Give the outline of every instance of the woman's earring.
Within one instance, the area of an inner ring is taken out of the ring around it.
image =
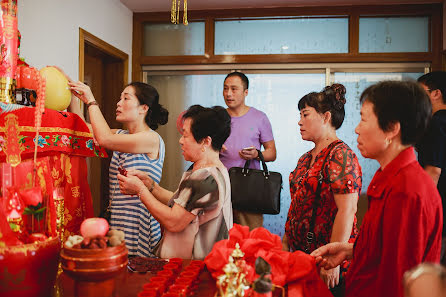
[[[392,143],[392,139],[387,139],[386,137],[386,144],[389,145]]]
[[[207,151],[206,150],[204,146],[201,148],[202,153],[203,152]]]

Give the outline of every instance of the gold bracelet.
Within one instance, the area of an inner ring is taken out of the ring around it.
[[[94,100],[86,104],[87,109],[87,111],[89,107],[93,105],[95,105],[99,106],[99,103],[98,105],[97,101]]]
[[[152,183],[150,189],[149,187],[149,192],[151,192],[151,194],[155,187],[155,182],[152,178]]]

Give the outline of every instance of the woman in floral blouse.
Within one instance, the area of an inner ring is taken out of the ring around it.
[[[298,102],[301,118],[299,122],[301,135],[303,140],[314,142],[315,147],[300,157],[296,168],[290,175],[290,180],[291,203],[285,227],[285,234],[283,238],[283,249],[293,251],[300,250],[309,253],[315,249],[330,242],[354,240],[357,233],[355,212],[357,208],[357,203],[362,184],[362,172],[355,153],[342,141],[337,138],[336,131],[342,124],[345,116],[345,87],[340,84],[335,84],[318,93],[313,92],[306,95]],[[339,284],[340,267],[338,267],[329,270],[321,269],[321,277],[329,288],[333,288]],[[315,201],[320,175],[322,179],[319,198]],[[314,208],[316,212],[313,231],[310,229]],[[307,240],[308,231],[315,235],[312,240]]]

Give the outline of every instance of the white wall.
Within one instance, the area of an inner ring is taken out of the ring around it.
[[[132,45],[132,12],[118,0],[18,0],[18,27],[22,36],[20,54],[30,65],[39,69],[48,65],[56,65],[63,69],[71,78],[76,80],[80,77],[78,73],[79,49],[79,27],[85,30],[129,55],[129,80],[130,82]]]

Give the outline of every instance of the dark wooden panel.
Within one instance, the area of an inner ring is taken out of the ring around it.
[[[286,16],[303,16],[322,15],[326,16],[335,15],[349,15],[353,13],[357,13],[363,15],[418,15],[423,14],[427,15],[432,13],[432,10],[442,9],[442,3],[434,4],[413,4],[383,5],[333,6],[294,7],[274,8],[238,9],[204,10],[192,10],[188,11],[188,20],[204,20],[210,17],[214,18],[251,17]],[[170,12],[147,12],[145,13],[134,13],[134,20],[141,22],[170,22]]]
[[[347,53],[343,54],[293,54],[249,55],[217,55],[208,58],[204,56],[180,56],[158,57],[141,57],[141,65],[172,65],[177,64],[181,65],[196,64],[227,64],[240,63],[242,64],[249,63],[322,63],[375,62],[428,62],[432,60],[432,54],[428,53],[364,53],[350,54]]]

